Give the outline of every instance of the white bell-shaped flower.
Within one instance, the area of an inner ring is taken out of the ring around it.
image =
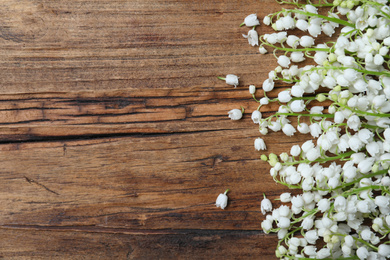
[[[270,200],[266,198],[265,194],[263,194],[263,200],[261,202],[261,211],[263,215],[265,215],[267,211],[268,212],[272,211],[272,204]]]
[[[257,17],[257,14],[251,14],[247,16],[244,20],[244,24],[249,27],[251,27],[255,26],[260,25],[260,23]]]
[[[256,140],[255,138],[254,146],[257,151],[264,150],[266,150],[266,145],[263,139],[261,138],[257,138]]]
[[[227,206],[228,200],[228,196],[226,195],[229,190],[228,188],[224,193],[219,194],[219,195],[216,200],[216,207],[221,207],[219,208],[223,209]]]
[[[229,118],[232,120],[238,120],[242,118],[242,110],[238,109],[233,109],[229,111],[228,114]]]

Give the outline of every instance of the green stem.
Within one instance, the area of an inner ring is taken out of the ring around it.
[[[295,113],[275,113],[276,116],[280,115],[289,116],[302,116],[319,117],[330,118],[334,118],[334,115],[332,114],[311,114]]]
[[[323,162],[332,161],[345,158],[355,153],[354,151],[350,151],[345,153],[344,153],[337,156],[324,158],[317,159],[313,161],[305,160],[298,161],[292,162],[285,162],[281,164],[288,165],[293,165],[303,163],[308,163]]]
[[[347,22],[347,21],[341,19],[335,18],[330,17],[318,14],[307,12],[301,10],[297,10],[296,9],[292,10],[288,10],[288,12],[291,12],[300,14],[308,16],[316,17],[321,18],[328,21],[340,24],[346,26],[350,27],[355,28],[355,25],[352,24]]]

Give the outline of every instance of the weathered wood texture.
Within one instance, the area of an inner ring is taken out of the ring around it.
[[[271,53],[260,57],[257,48],[252,48],[242,36],[249,29],[237,27],[246,15],[256,12],[260,17],[281,8],[271,0],[215,1],[160,1],[156,0],[110,1],[85,1],[3,0],[0,7],[0,163],[2,167],[0,175],[0,256],[9,259],[175,259],[254,259],[274,259],[275,237],[264,235],[260,228],[262,216],[259,209],[262,192],[275,199],[285,188],[274,183],[268,173],[269,167],[259,160],[259,153],[253,149],[253,141],[259,134],[249,115],[257,106],[247,91],[248,84],[260,84],[276,64]],[[292,143],[303,142],[304,136],[285,138],[275,133],[265,137],[271,152],[279,153],[288,150]],[[214,206],[216,196],[227,188],[231,189],[229,207],[223,211]],[[236,89],[215,78],[230,73],[239,74],[241,85]],[[234,122],[227,118],[227,111],[241,106],[248,109],[242,121]],[[277,107],[269,106],[261,109],[266,117]],[[270,29],[261,24],[258,32],[267,33]],[[273,96],[281,89],[278,84]]]

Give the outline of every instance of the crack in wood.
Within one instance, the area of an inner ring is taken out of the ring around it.
[[[44,185],[34,180],[29,178],[26,176],[24,176],[24,177],[28,183],[33,184],[35,184],[43,188],[49,192],[54,193],[52,194],[60,195],[60,194],[50,189]]]

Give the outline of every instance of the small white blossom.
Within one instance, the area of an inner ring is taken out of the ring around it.
[[[223,193],[219,194],[219,196],[217,198],[216,202],[216,206],[222,208],[220,209],[224,209],[227,205],[228,201],[228,196],[226,195],[229,190],[227,190]]]
[[[282,55],[278,57],[278,64],[283,67],[288,68],[290,64],[291,63],[289,58],[286,56],[284,55]]]
[[[321,249],[317,252],[316,257],[319,259],[323,259],[329,257],[331,253],[330,254],[330,249],[328,248],[323,248]]]
[[[258,19],[256,14],[251,14],[247,16],[244,20],[244,24],[249,27],[251,27],[255,26],[260,25],[260,23]]]
[[[390,245],[382,244],[380,246],[379,244],[378,250],[378,254],[384,257],[390,257]]]
[[[362,246],[358,248],[356,252],[356,253],[359,258],[359,259],[363,260],[361,259],[365,259],[369,256],[369,252],[368,252],[367,248],[364,247],[364,246]]]
[[[308,36],[304,35],[306,36],[302,36],[300,40],[300,45],[303,47],[309,47],[314,45],[314,39],[312,37]]]
[[[256,90],[256,87],[254,85],[250,85],[249,88],[250,95],[251,94],[255,94]]]
[[[265,215],[267,211],[268,212],[272,211],[272,204],[270,200],[265,197],[267,196],[263,195],[264,197],[262,201],[261,202],[261,211],[263,215]]]
[[[263,89],[265,92],[269,92],[269,91],[273,90],[274,86],[274,83],[272,79],[270,78],[269,78],[264,81],[262,87],[263,85]]]
[[[269,16],[265,16],[263,19],[263,23],[266,25],[270,25],[271,24],[271,20]]]
[[[266,54],[268,51],[262,46],[259,47],[259,52],[262,54]]]
[[[302,31],[307,31],[309,26],[308,22],[306,20],[300,19],[298,21],[297,19],[296,26],[296,27]]]
[[[244,35],[243,33],[243,37],[248,39],[249,44],[252,46],[256,46],[257,45],[258,47],[259,43],[259,37],[257,31],[253,29],[251,29],[248,33],[248,35]]]
[[[262,118],[262,115],[260,111],[256,110],[252,112],[251,118],[253,122],[253,123],[258,124],[260,123],[260,119]]]
[[[290,91],[289,90],[285,90],[283,91],[278,94],[278,98],[280,102],[285,103],[289,102],[292,98],[290,94]]]
[[[238,86],[239,82],[239,77],[236,77],[238,76],[231,74],[227,74],[225,80],[226,80],[226,84],[235,86],[236,87]]]
[[[291,200],[291,193],[282,193],[280,196],[281,203],[282,202],[290,202]]]
[[[293,136],[296,131],[294,127],[290,124],[285,124],[282,129],[283,133],[288,136]]]
[[[229,118],[231,118],[231,120],[238,120],[242,118],[242,110],[240,109],[233,109],[229,111],[228,114]]]
[[[255,149],[259,151],[262,150],[266,150],[266,146],[264,140],[262,138],[259,138],[255,139],[254,145]]]
[[[293,156],[299,156],[300,152],[301,154],[301,149],[299,145],[294,145],[291,147],[290,154]]]

